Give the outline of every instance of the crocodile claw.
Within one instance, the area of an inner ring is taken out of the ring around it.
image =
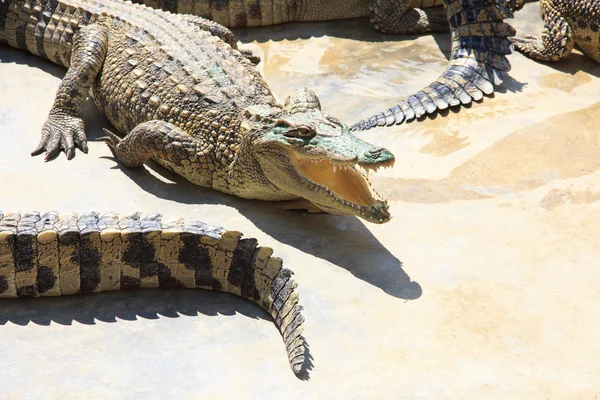
[[[239,49],[240,53],[251,62],[251,63],[255,65],[260,64],[261,60],[260,56],[257,56],[253,54],[252,50],[248,49]]]
[[[119,144],[122,139],[118,136],[107,129],[103,128],[103,132],[108,136],[101,137],[96,140],[103,141],[113,150],[116,150],[117,145]]]
[[[87,154],[88,152],[87,139],[84,130],[83,120],[79,117],[61,113],[56,113],[49,116],[42,129],[42,137],[37,147],[31,153],[32,156],[36,156],[46,151],[45,161],[49,161],[57,157],[62,149],[65,153],[68,160],[74,159],[76,147]]]

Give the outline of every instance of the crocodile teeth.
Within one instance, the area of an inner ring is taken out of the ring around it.
[[[335,174],[337,171],[337,166],[335,165],[333,165],[333,170]]]

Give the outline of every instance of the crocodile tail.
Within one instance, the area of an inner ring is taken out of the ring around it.
[[[510,64],[506,56],[512,52],[512,45],[508,38],[516,34],[512,26],[504,22],[504,18],[512,18],[512,13],[504,4],[497,0],[443,0],[453,38],[452,52],[448,66],[441,76],[425,88],[385,111],[358,122],[349,129],[356,131],[366,130],[376,127],[400,124],[449,107],[470,104],[472,100],[479,101],[486,95],[492,95],[494,88],[504,82],[502,73],[510,70]]]
[[[281,258],[272,257],[273,249],[258,246],[256,239],[244,239],[238,231],[228,231],[196,221],[186,222],[182,219],[163,222],[160,214],[151,214],[143,217],[138,213],[122,216],[110,213],[102,215],[94,212],[78,215],[73,213],[60,216],[57,212],[20,214],[0,212],[0,297],[24,297],[49,296],[139,288],[176,287],[211,289],[234,294],[252,301],[266,310],[273,318],[284,340],[290,364],[295,373],[300,373],[304,364],[304,342],[301,336],[304,320],[291,270],[282,267]]]

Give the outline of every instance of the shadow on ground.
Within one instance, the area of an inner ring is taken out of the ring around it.
[[[583,54],[573,52],[567,58],[558,62],[547,62],[535,61],[566,74],[574,75],[581,71],[596,77],[600,77],[600,64]]]
[[[161,198],[186,204],[222,204],[236,209],[264,232],[282,242],[314,256],[346,269],[358,278],[379,288],[389,295],[403,299],[412,300],[419,298],[422,294],[422,287],[416,282],[412,281],[403,269],[402,262],[390,253],[371,233],[364,225],[362,221],[354,217],[314,214],[276,209],[271,203],[242,199],[193,185],[180,176],[169,171],[152,162],[147,162],[147,167],[165,180],[156,178],[146,168],[130,169],[118,164],[113,168],[119,168],[136,184],[145,191]],[[293,270],[302,266],[287,265]]]
[[[26,65],[29,67],[39,69],[55,77],[63,79],[67,69],[40,57],[35,56],[23,51],[12,48],[5,44],[0,44],[0,63],[14,63],[20,65]]]
[[[211,316],[223,315],[230,316],[239,314],[254,319],[272,321],[271,317],[260,307],[250,302],[225,293],[201,290],[166,289],[161,288],[136,291],[122,291],[59,297],[8,299],[0,299],[0,326],[10,322],[17,325],[25,326],[31,323],[47,327],[51,322],[68,326],[75,322],[87,325],[94,325],[98,322],[111,323],[141,319],[177,318],[183,315],[192,317],[200,315]],[[308,350],[308,343],[305,338],[305,364],[299,378],[305,380],[309,380],[309,373],[313,367],[313,359]],[[285,349],[282,342],[282,352]]]
[[[276,42],[286,40],[309,39],[313,37],[321,37],[326,36],[336,38],[349,39],[367,43],[397,41],[412,41],[421,36],[426,35],[432,35],[439,44],[439,41],[450,43],[449,34],[441,33],[428,33],[421,35],[394,35],[381,33],[374,28],[367,18],[360,18],[344,20],[317,22],[305,22],[289,23],[265,27],[253,28],[238,28],[232,29],[238,41],[245,43],[254,41],[261,43],[272,41]]]

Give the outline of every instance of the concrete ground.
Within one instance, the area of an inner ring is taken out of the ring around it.
[[[497,95],[458,113],[401,126],[364,132],[361,137],[395,152],[396,168],[379,173],[374,179],[376,187],[391,200],[394,219],[386,225],[372,225],[356,218],[305,214],[278,210],[267,204],[239,199],[194,186],[153,164],[142,170],[128,170],[116,163],[106,146],[95,140],[108,125],[90,101],[85,112],[91,152],[67,162],[63,156],[49,163],[30,157],[64,71],[48,62],[4,46],[0,50],[0,209],[15,211],[159,211],[168,217],[185,216],[239,230],[272,247],[295,272],[306,317],[305,336],[310,348],[312,366],[307,380],[298,380],[289,368],[281,338],[263,310],[242,299],[208,291],[160,290],[0,302],[0,399],[166,398],[389,399],[590,399],[600,397],[600,310],[599,234],[600,230],[600,66],[575,53],[568,61],[554,65],[538,64],[517,54],[510,57],[514,69]],[[326,111],[349,123],[389,106],[435,79],[443,70],[449,50],[449,36],[394,37],[377,34],[365,20],[312,24],[297,24],[237,32],[240,39],[264,56],[264,74],[280,100],[302,85],[316,89]],[[526,34],[540,29],[536,3],[516,15],[515,26]]]

